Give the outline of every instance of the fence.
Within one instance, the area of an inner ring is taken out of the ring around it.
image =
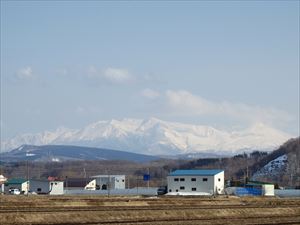
[[[134,188],[132,189],[120,189],[102,190],[89,190],[75,189],[71,190],[69,189],[65,190],[65,194],[68,195],[148,195],[150,196],[157,195],[157,189],[159,188]]]
[[[262,189],[256,188],[247,188],[239,187],[235,189],[235,194],[238,196],[261,196],[262,194]]]

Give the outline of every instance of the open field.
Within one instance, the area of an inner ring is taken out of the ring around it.
[[[152,224],[237,224],[280,224],[284,225],[291,224],[300,224],[300,198],[286,198],[282,199],[278,198],[248,197],[243,198],[231,197],[228,198],[224,197],[211,198],[205,197],[163,197],[159,198],[133,197],[118,197],[90,196],[63,196],[59,197],[53,196],[0,196],[0,217],[1,225],[10,224],[63,224],[67,225],[76,224]]]

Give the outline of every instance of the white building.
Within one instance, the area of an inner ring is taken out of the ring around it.
[[[29,188],[30,192],[34,192],[38,194],[42,194],[57,195],[63,195],[64,193],[64,182],[62,181],[57,181],[39,180],[30,180],[29,184]]]
[[[84,188],[87,189],[92,190],[96,190],[119,189],[125,189],[125,175],[96,175],[98,176],[94,176],[90,177],[95,179],[91,181],[90,181],[86,187]]]
[[[224,170],[177,170],[170,173],[167,178],[168,186],[168,194],[192,194],[199,195],[204,194],[202,195],[223,194],[224,192]]]

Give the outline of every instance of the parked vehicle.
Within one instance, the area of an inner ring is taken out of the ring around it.
[[[10,194],[15,195],[20,195],[21,193],[19,189],[10,189],[9,192]]]
[[[167,193],[167,186],[162,186],[158,188],[157,191],[157,195],[163,195]]]

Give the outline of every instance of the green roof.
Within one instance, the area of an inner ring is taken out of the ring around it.
[[[245,185],[253,186],[268,185],[268,184],[271,185],[269,184],[273,185],[275,184],[271,183],[258,181],[250,181]]]
[[[22,178],[14,178],[10,179],[5,183],[6,185],[21,184],[27,181],[26,179]]]

